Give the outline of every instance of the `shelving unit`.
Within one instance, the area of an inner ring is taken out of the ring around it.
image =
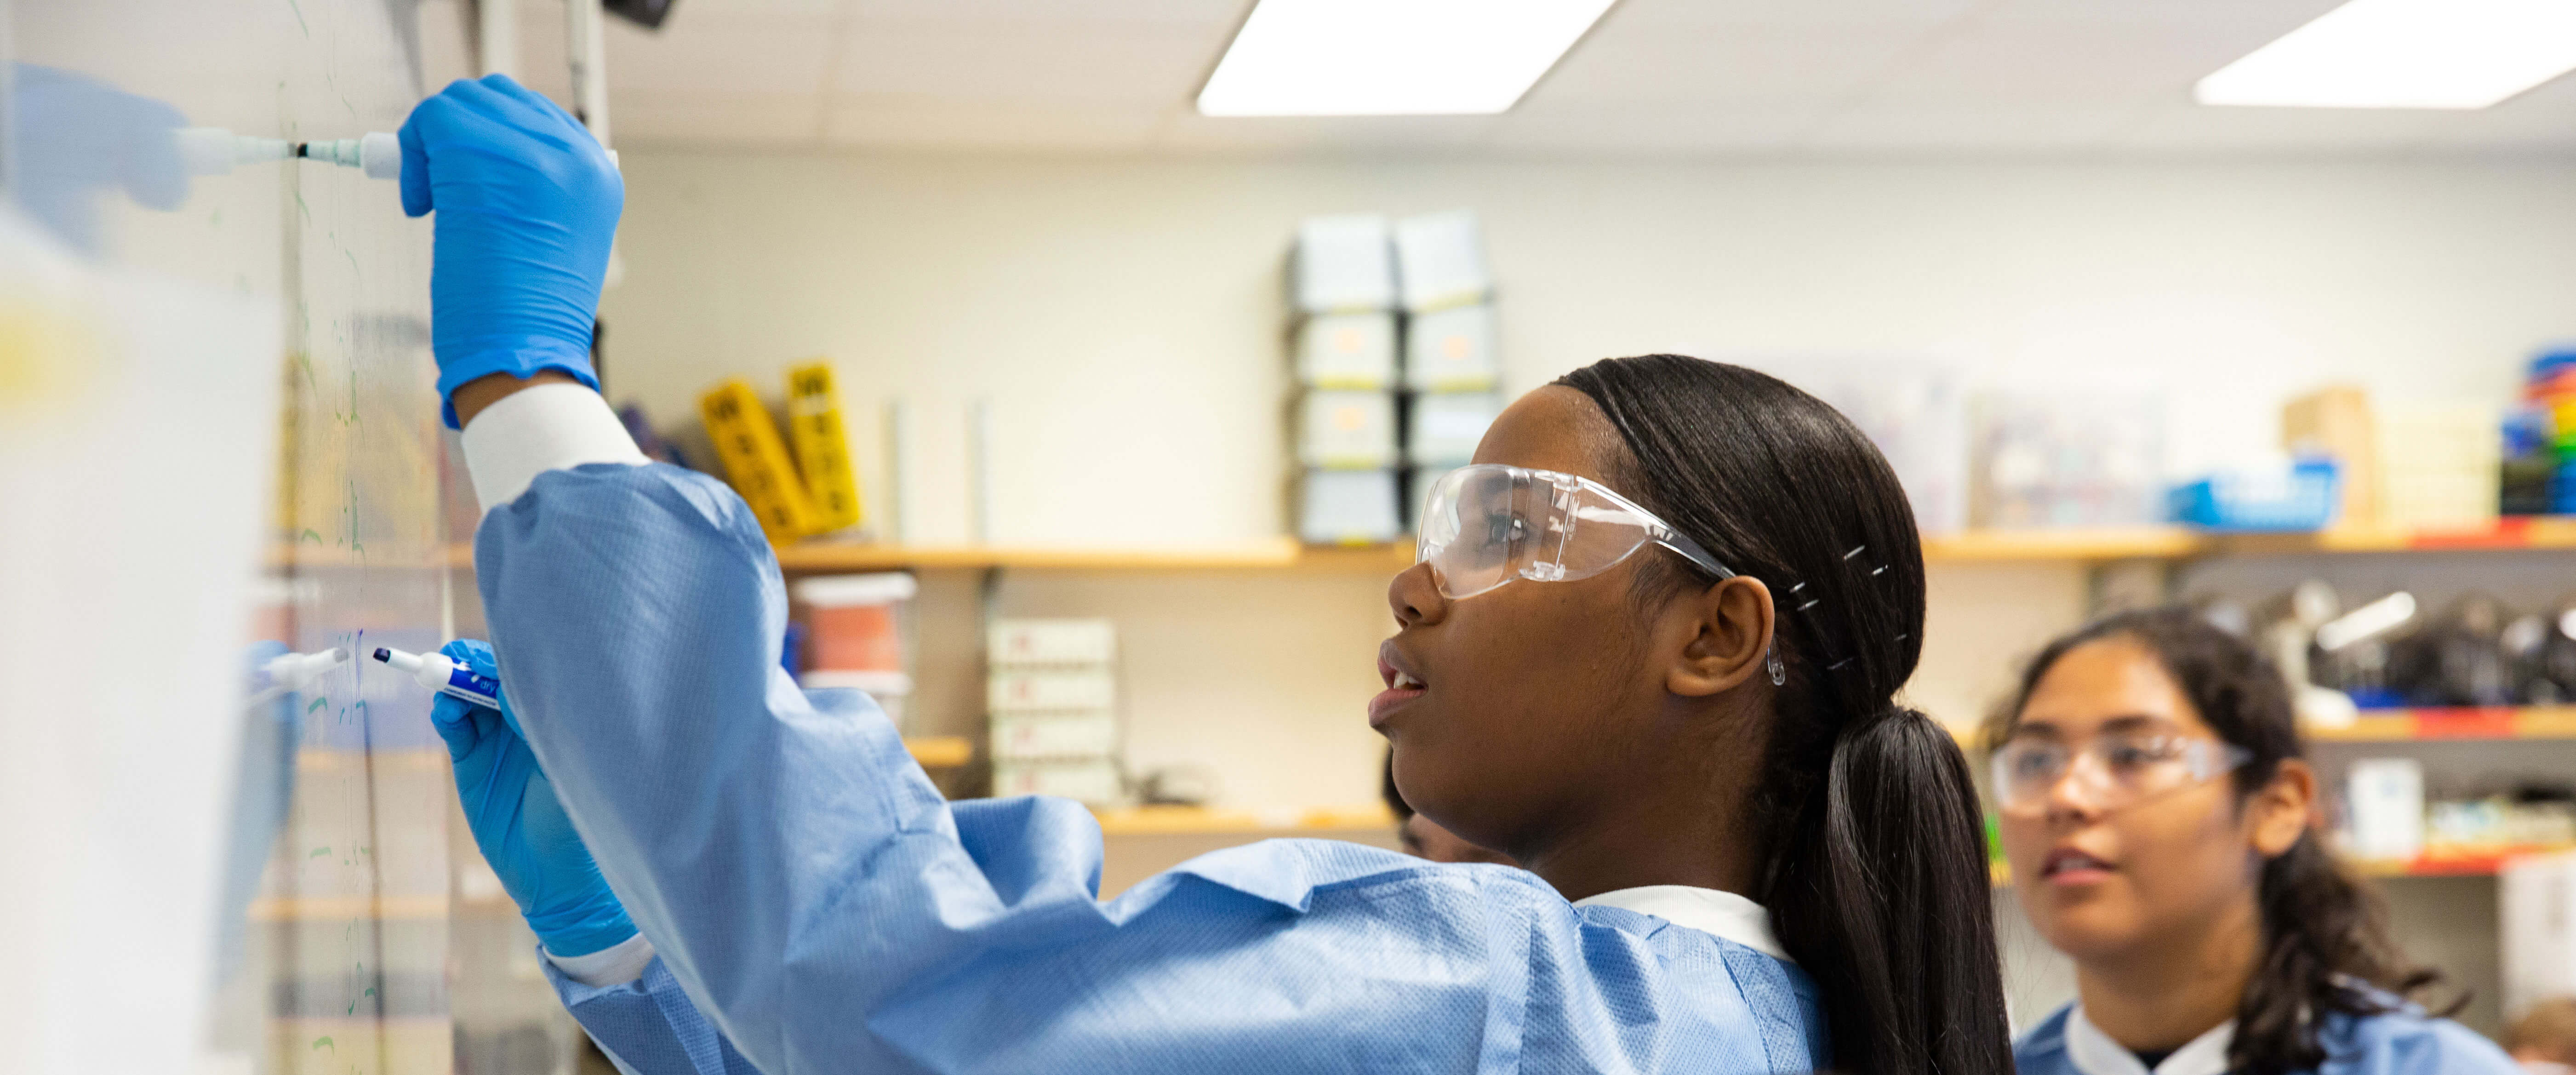
[[[2435,708],[2386,710],[2366,710],[2353,725],[2337,728],[2306,727],[2302,731],[2311,742],[2389,742],[2492,740],[2576,740],[2576,706],[2533,707]]]
[[[2099,563],[2130,560],[2177,560],[2208,556],[2576,549],[2576,516],[2506,518],[2490,529],[2473,531],[2331,530],[2308,533],[2212,533],[2171,526],[2092,530],[1983,530],[1925,537],[1923,548],[1927,564],[2039,562]],[[1076,547],[801,543],[776,550],[780,566],[787,573],[902,570],[1210,571],[1395,572],[1414,562],[1410,544],[1319,548],[1283,537],[1238,543],[1200,546]],[[442,566],[471,571],[471,545],[455,544],[432,556],[386,554],[372,558],[363,551],[310,543],[278,543],[266,556],[270,567]]]
[[[1391,829],[1396,822],[1392,814],[1380,804],[1353,807],[1311,809],[1288,816],[1233,810],[1218,810],[1195,807],[1149,806],[1100,811],[1095,814],[1105,836],[1142,835],[1202,835],[1264,833],[1290,835],[1366,829]]]
[[[2427,877],[2494,876],[2512,859],[2530,855],[2555,853],[2576,848],[2569,846],[2541,846],[2467,854],[2428,854],[2412,860],[2353,860],[2352,865],[2357,872],[2374,877]]]

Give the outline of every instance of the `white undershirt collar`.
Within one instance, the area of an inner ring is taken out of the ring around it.
[[[1608,906],[1660,918],[1672,924],[1717,936],[1785,961],[1793,961],[1773,935],[1768,909],[1738,894],[1713,889],[1675,885],[1654,885],[1615,890],[1573,901],[1574,907]]]
[[[2235,1021],[2231,1019],[2200,1035],[2168,1055],[2151,1073],[2138,1057],[2088,1021],[2079,1002],[2070,1008],[2064,1032],[2068,1058],[2082,1075],[2222,1075],[2227,1069],[2227,1054],[2232,1042]]]

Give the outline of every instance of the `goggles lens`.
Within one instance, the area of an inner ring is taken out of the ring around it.
[[[2115,810],[2186,787],[2206,783],[2248,762],[2252,754],[2242,748],[2209,740],[2156,733],[2105,735],[2079,747],[2044,739],[2016,739],[1996,750],[1991,760],[1992,787],[1999,806],[2010,813],[2031,814],[2046,812],[2048,798],[2072,775],[2089,803],[2101,810]]]
[[[1442,477],[1428,492],[1419,532],[1417,562],[1429,562],[1443,596],[1459,599],[1487,592],[1521,577],[1541,581],[1567,581],[1589,577],[1611,568],[1648,543],[1664,545],[1720,579],[1734,575],[1695,543],[1648,512],[1596,482],[1572,475],[1493,464],[1463,466]]]

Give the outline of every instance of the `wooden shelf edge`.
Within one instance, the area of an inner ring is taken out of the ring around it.
[[[1395,818],[1383,806],[1309,809],[1286,817],[1277,813],[1166,806],[1145,806],[1094,811],[1104,836],[1150,835],[1211,835],[1244,834],[1298,835],[1340,831],[1387,830],[1394,828]]]
[[[2367,710],[2350,726],[2332,728],[2303,726],[2302,733],[2312,742],[2406,742],[2508,740],[2576,740],[2576,706],[2547,706],[2543,707],[2485,707]]]
[[[417,747],[376,751],[371,758],[357,751],[309,748],[297,753],[297,766],[300,772],[317,773],[345,771],[371,763],[380,770],[393,769],[410,772],[444,771],[450,760],[444,747]],[[905,747],[924,768],[940,768],[964,765],[972,759],[975,748],[974,739],[961,736],[904,737]]]

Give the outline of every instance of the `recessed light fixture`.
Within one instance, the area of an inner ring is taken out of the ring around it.
[[[2351,0],[2199,81],[2194,95],[2201,104],[2349,108],[2476,109],[2488,107],[2576,68],[2576,3],[2569,0]]]
[[[1209,116],[1332,116],[1493,114],[1508,110],[1591,26],[1615,0],[1260,0],[1197,98],[1198,111]]]

